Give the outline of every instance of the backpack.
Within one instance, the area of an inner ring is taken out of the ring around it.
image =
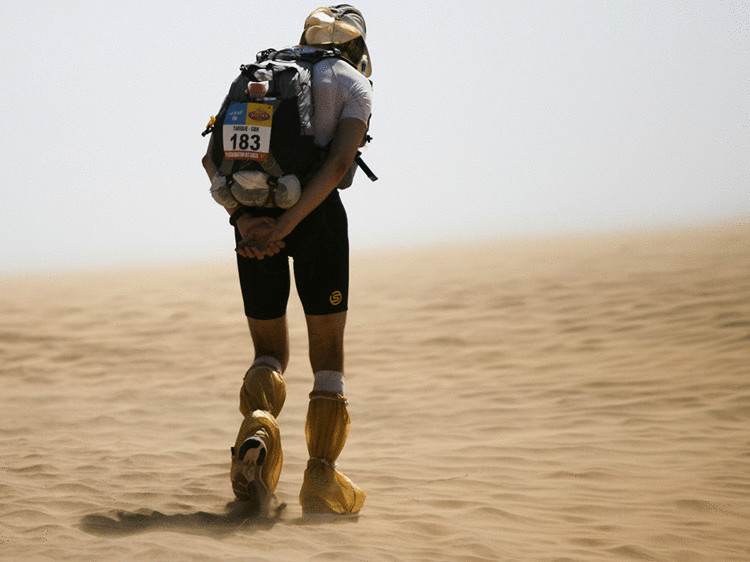
[[[325,58],[341,58],[337,49],[323,50],[304,47],[294,47],[281,50],[268,49],[257,54],[255,63],[240,66],[240,74],[233,82],[217,116],[211,120],[202,136],[213,132],[211,158],[221,174],[231,183],[233,174],[240,171],[261,171],[267,174],[269,183],[273,184],[284,175],[293,174],[304,183],[323,164],[328,150],[315,147],[312,126],[312,119],[314,107],[312,95],[312,67]],[[337,187],[342,189],[351,185],[358,164],[373,182],[377,179],[363,162],[359,151],[352,167]],[[361,146],[371,139],[366,133]]]

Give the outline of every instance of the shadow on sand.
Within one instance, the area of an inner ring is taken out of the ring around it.
[[[273,527],[280,519],[287,504],[283,503],[272,506],[267,513],[259,513],[256,507],[245,502],[233,501],[227,505],[224,513],[215,514],[201,511],[193,513],[168,515],[157,511],[145,510],[130,512],[120,510],[111,512],[107,515],[95,514],[84,516],[78,528],[89,534],[99,536],[124,536],[151,531],[169,530],[190,534],[216,537],[229,535],[240,529],[268,529]]]

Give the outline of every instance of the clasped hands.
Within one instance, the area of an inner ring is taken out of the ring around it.
[[[285,246],[283,235],[278,226],[277,221],[270,217],[253,217],[245,213],[238,218],[236,224],[242,239],[238,244],[235,251],[243,257],[260,259],[278,254]]]

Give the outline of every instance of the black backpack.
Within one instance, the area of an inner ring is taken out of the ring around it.
[[[304,183],[325,161],[326,150],[315,147],[312,126],[313,105],[312,92],[312,66],[325,58],[340,57],[338,50],[324,50],[305,47],[295,47],[278,51],[271,49],[259,52],[255,63],[240,66],[240,74],[233,82],[217,116],[212,118],[203,135],[213,132],[211,158],[221,173],[231,179],[232,174],[241,170],[261,170],[273,179],[288,174],[294,174]],[[349,186],[358,164],[373,181],[377,180],[358,154],[350,171],[338,187],[343,188]],[[366,133],[363,144],[371,139]]]

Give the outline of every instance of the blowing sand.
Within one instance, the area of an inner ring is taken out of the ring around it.
[[[706,229],[394,252],[354,257],[347,346],[347,383],[353,426],[339,467],[369,493],[359,518],[305,518],[296,500],[307,456],[302,428],[312,379],[307,365],[304,320],[295,296],[290,303],[292,358],[287,374],[288,398],[280,418],[286,459],[277,497],[284,505],[264,519],[250,518],[230,502],[229,451],[239,424],[238,389],[250,359],[250,346],[231,257],[222,263],[169,268],[2,278],[0,308],[0,559],[323,560],[750,560],[750,225],[740,224]]]

